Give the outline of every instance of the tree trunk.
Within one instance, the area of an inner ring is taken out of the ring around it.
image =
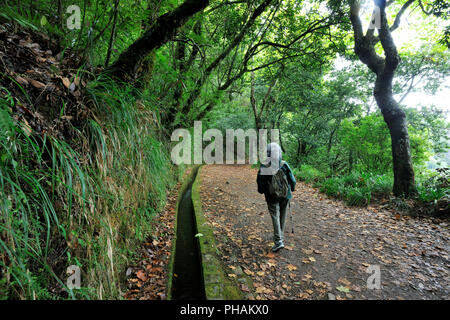
[[[390,132],[392,152],[394,177],[394,182],[393,191],[396,196],[404,195],[408,196],[415,193],[414,173],[412,165],[410,150],[410,143],[405,112],[401,109],[393,97],[391,88],[393,83],[381,75],[377,77],[374,92],[375,98]]]
[[[180,108],[180,102],[182,98],[183,92],[183,75],[185,71],[185,67],[186,61],[185,62],[186,52],[186,45],[184,41],[180,41],[176,44],[175,55],[175,64],[174,68],[178,70],[178,77],[173,96],[173,101],[169,106],[168,111],[166,115],[163,120],[163,124],[170,128],[175,119]]]
[[[281,118],[283,114],[284,113],[280,112],[277,118],[276,123],[276,128],[274,124],[274,129],[278,129],[279,133],[279,137],[280,145],[281,148],[283,153],[287,152],[283,145],[283,142],[281,130]]]
[[[62,0],[58,0],[58,8],[57,6],[58,14],[58,27],[63,29],[64,28],[64,24],[63,19],[64,19],[63,12],[64,9],[63,2]]]
[[[333,129],[330,134],[330,136],[328,140],[327,150],[327,154],[329,155],[332,147],[334,135],[338,129],[340,125],[340,119],[337,124]]]
[[[186,72],[190,70],[196,59],[199,52],[199,47],[195,42],[192,48],[190,55],[187,59],[186,54],[186,41],[178,41],[176,46],[175,55],[174,68],[177,69],[178,77],[174,92],[173,99],[173,103],[169,105],[169,109],[166,115],[163,119],[163,123],[169,130],[174,128],[176,126],[175,121],[178,113],[180,112],[185,85],[184,83],[186,79]],[[193,27],[193,31],[195,35],[200,36],[202,32],[202,19],[197,20]]]
[[[353,170],[353,163],[354,161],[353,156],[353,152],[351,149],[349,153],[348,164],[348,174],[350,174]]]
[[[113,15],[113,24],[110,37],[107,54],[105,62],[105,66],[106,68],[109,64],[110,58],[111,58],[111,54],[114,44],[116,32],[117,18],[118,12],[118,8],[120,0],[115,0],[114,10]]]
[[[380,19],[381,25],[378,31],[379,38],[374,38],[374,29],[369,29],[365,36],[362,29],[362,25],[359,15],[360,5],[357,0],[353,0],[350,5],[350,18],[354,32],[355,52],[361,61],[367,65],[377,76],[374,91],[374,96],[378,106],[382,113],[390,132],[393,162],[394,180],[393,193],[397,196],[410,196],[416,193],[414,175],[411,158],[409,138],[405,113],[399,106],[397,102],[393,97],[392,86],[394,75],[400,61],[396,46],[391,35],[391,30],[395,30],[398,26],[401,16],[405,11],[414,1],[408,0],[402,7],[397,15],[393,26],[389,27],[386,16],[384,4],[380,9]],[[380,41],[386,58],[381,57],[376,53],[375,46]]]
[[[296,156],[296,167],[299,167],[300,161],[301,144],[301,140],[299,137],[297,140],[298,146]]]
[[[143,59],[142,63],[139,77],[141,77],[140,81],[138,82],[137,87],[141,88],[145,88],[149,86],[152,77],[156,52],[157,51],[153,50]],[[162,0],[148,0],[148,10],[150,14],[148,19],[144,20],[142,25],[144,30],[148,30],[156,21],[159,15]]]
[[[209,0],[186,0],[184,3],[172,11],[160,16],[149,30],[145,32],[143,36],[138,39],[125,50],[119,57],[109,68],[105,69],[105,73],[121,80],[126,80],[127,76],[134,80],[137,69],[142,61],[151,51],[160,47],[172,38],[175,34],[178,28],[185,24],[191,16],[205,8],[209,4]]]
[[[255,123],[256,130],[258,133],[261,128],[261,122],[260,115],[258,112],[256,103],[255,90],[255,77],[254,72],[251,72],[251,86],[250,101],[254,115]]]
[[[194,102],[200,95],[203,86],[209,77],[213,70],[215,70],[219,65],[229,54],[235,47],[239,45],[250,29],[254,24],[256,20],[265,10],[269,6],[273,0],[264,0],[254,11],[243,27],[239,33],[221,53],[221,54],[214,59],[205,70],[200,78],[196,80],[195,86],[188,98],[182,110],[183,114],[188,115]]]

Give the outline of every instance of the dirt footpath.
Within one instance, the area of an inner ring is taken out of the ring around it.
[[[446,221],[433,222],[429,219],[418,219],[403,217],[376,207],[362,208],[348,207],[343,202],[331,199],[299,181],[291,203],[292,221],[288,215],[286,222],[285,241],[287,246],[275,254],[271,252],[273,232],[271,221],[263,195],[257,193],[256,177],[257,171],[248,165],[210,165],[202,167],[200,172],[202,180],[201,193],[204,213],[214,231],[222,264],[231,279],[243,271],[253,280],[253,288],[240,283],[241,289],[252,299],[450,299],[449,260],[449,246],[450,232]],[[380,289],[369,289],[367,284],[377,287],[377,270],[379,270]]]

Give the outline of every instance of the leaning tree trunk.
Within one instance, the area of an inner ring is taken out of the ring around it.
[[[187,0],[174,10],[159,17],[149,30],[146,31],[143,36],[138,39],[125,50],[119,57],[109,68],[105,69],[105,72],[116,78],[124,80],[128,77],[134,79],[136,72],[142,61],[151,51],[160,47],[172,38],[176,33],[177,29],[186,23],[191,16],[205,8],[209,4],[209,0]]]

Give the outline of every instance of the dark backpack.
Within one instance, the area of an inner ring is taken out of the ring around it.
[[[268,186],[268,195],[271,199],[280,200],[286,199],[288,194],[289,189],[289,185],[286,174],[285,174],[284,170],[280,167],[276,174],[274,174],[271,178],[271,180]]]

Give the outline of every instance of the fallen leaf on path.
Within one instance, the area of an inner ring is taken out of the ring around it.
[[[268,260],[267,264],[271,267],[272,267],[276,266],[277,262],[276,260],[271,259],[269,260]]]
[[[250,276],[254,275],[254,272],[251,271],[247,269],[244,269],[243,272]]]
[[[265,293],[267,294],[272,293],[272,290],[269,289],[263,286],[258,287],[256,289],[256,293],[262,294],[260,293]]]
[[[336,287],[337,290],[341,292],[347,293],[349,292],[349,288],[342,286],[338,286],[340,287]]]
[[[140,280],[144,282],[147,281],[147,277],[145,273],[146,272],[144,272],[141,270],[139,270],[136,275]]]
[[[25,78],[18,76],[17,75],[15,79],[19,84],[24,85],[28,85],[29,83]]]
[[[351,285],[351,290],[357,292],[361,292],[361,288],[359,286],[355,285],[353,285],[352,287]]]
[[[340,278],[339,277],[338,282],[347,286],[350,286],[351,285],[351,281],[350,283],[346,278]]]
[[[30,78],[30,83],[36,88],[40,89],[45,88],[45,84],[44,84],[41,82],[31,79]]]
[[[249,287],[243,284],[241,286],[241,290],[245,292],[250,292],[249,288],[247,288]]]
[[[291,271],[297,270],[297,267],[291,264],[289,264],[288,263],[287,268]]]
[[[301,293],[297,295],[300,299],[307,299],[309,298],[309,294],[305,293]]]
[[[310,274],[305,274],[302,278],[303,281],[310,281],[308,280],[312,279],[312,275]]]
[[[304,258],[302,261],[303,263],[308,264],[311,262],[308,258]]]
[[[69,79],[67,78],[61,78],[62,81],[64,86],[68,89],[69,89],[70,85],[71,84]]]

